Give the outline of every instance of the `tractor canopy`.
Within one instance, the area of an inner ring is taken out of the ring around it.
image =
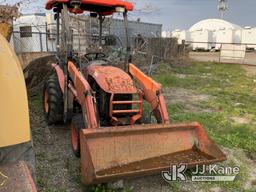
[[[123,9],[123,11],[132,11],[133,9],[133,5],[132,3],[120,0],[48,0],[46,4],[46,9],[48,10],[52,9],[56,7],[61,7],[62,4],[66,4],[68,8],[71,13],[80,14],[84,12],[85,11],[94,12],[102,16],[111,15],[116,12],[120,12],[120,9]]]

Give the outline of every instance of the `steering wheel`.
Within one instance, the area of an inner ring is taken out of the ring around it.
[[[102,53],[88,53],[83,56],[89,61],[98,60],[100,60],[106,58],[106,54]]]

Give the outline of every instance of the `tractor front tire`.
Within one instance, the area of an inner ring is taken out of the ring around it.
[[[46,121],[48,125],[51,125],[61,123],[63,122],[63,114],[64,109],[63,104],[64,104],[63,100],[63,96],[58,80],[56,73],[54,72],[55,73],[51,75],[45,83],[43,91],[43,108],[45,116]]]
[[[80,158],[80,133],[81,129],[87,128],[85,126],[85,124],[84,119],[82,115],[83,114],[77,114],[72,118],[71,125],[71,142],[73,153],[74,153],[76,157]]]

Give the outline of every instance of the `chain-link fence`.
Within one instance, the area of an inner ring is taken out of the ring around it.
[[[186,49],[187,47],[187,52],[189,52],[189,57],[192,59],[199,61],[213,62],[224,63],[243,64],[250,65],[256,65],[256,44],[233,43],[219,42],[204,42],[186,41],[185,44],[187,44]]]
[[[114,64],[124,63],[126,56],[127,41],[126,37],[125,26],[122,20],[110,18],[105,18],[103,23],[102,38],[102,46],[99,48],[99,36],[100,32],[99,21],[98,19],[84,16],[69,15],[69,23],[72,47],[73,51],[82,57],[85,54],[91,52],[104,52],[112,62]],[[161,38],[162,26],[148,23],[142,23],[138,21],[129,21],[128,28],[129,37],[128,38],[134,63],[135,63],[139,66],[145,66],[147,70],[152,69],[158,64],[164,62],[174,64],[178,64],[179,62],[177,58],[187,57],[186,44],[178,45],[177,40],[173,38]],[[16,26],[12,36],[11,42],[14,48],[17,53],[44,52],[57,52],[57,29],[56,24],[50,24],[38,26]],[[65,47],[65,41],[61,38],[65,32],[60,29],[60,40],[61,44],[60,47]]]
[[[12,37],[11,39],[11,43],[16,53],[20,53],[39,52],[56,52],[56,34],[49,33],[45,32],[19,31],[13,31]]]

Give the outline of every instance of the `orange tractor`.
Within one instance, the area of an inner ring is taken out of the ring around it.
[[[46,5],[46,9],[53,9],[57,23],[58,64],[52,64],[55,72],[49,78],[44,87],[44,106],[45,116],[48,124],[55,124],[62,121],[71,125],[71,133],[72,147],[76,156],[81,157],[82,180],[85,185],[110,182],[123,178],[156,174],[169,169],[171,165],[184,163],[191,167],[202,164],[210,164],[226,160],[225,156],[218,147],[208,136],[206,132],[199,123],[174,124],[170,122],[161,86],[142,72],[131,62],[127,13],[133,10],[133,4],[119,0],[49,0]],[[88,10],[91,16],[99,18],[100,27],[99,46],[101,46],[102,32],[102,24],[105,17],[116,12],[123,13],[127,44],[127,54],[124,69],[112,66],[104,53],[88,53],[83,56],[84,61],[76,58],[77,54],[73,51],[71,42],[69,13],[80,14]],[[143,107],[143,102],[149,102],[152,113],[158,122],[154,124],[143,121],[144,112]],[[61,29],[64,48],[61,49],[59,36]]]

